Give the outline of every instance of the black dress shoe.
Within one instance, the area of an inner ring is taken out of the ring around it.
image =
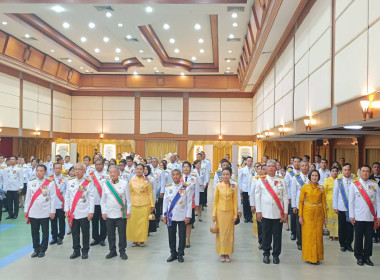
[[[344,252],[346,251],[346,247],[342,247],[344,246],[340,247],[340,249],[343,253]]]
[[[102,246],[106,246],[106,244],[104,240],[102,241],[100,241],[100,245]]]
[[[363,266],[364,264],[364,260],[362,259],[357,259],[357,263],[359,266]]]
[[[371,258],[366,258],[364,262],[365,262],[366,265],[370,266],[374,266],[373,262],[369,259]]]
[[[184,259],[182,255],[181,255],[179,256],[178,257],[178,262],[183,263],[184,261]]]
[[[263,263],[267,264],[271,263],[270,262],[269,256],[264,256],[263,261]]]
[[[117,256],[117,254],[114,250],[113,252],[110,252],[107,256],[106,254],[106,259],[110,259]]]
[[[74,259],[81,256],[80,252],[74,251],[74,252],[70,257],[70,259]]]
[[[88,253],[82,253],[82,259],[88,259]]]
[[[39,252],[34,251],[34,252],[31,256],[31,258],[34,258],[38,257],[39,253]]]
[[[127,254],[125,252],[121,252],[120,254],[120,258],[123,260],[127,260],[128,258]]]
[[[290,239],[292,240],[296,240],[296,236],[293,234],[291,234]]]
[[[298,250],[302,250],[302,245],[298,245],[297,248]]]
[[[185,248],[190,248],[190,245],[186,245]]]
[[[244,219],[244,223],[248,223],[248,219]]]
[[[45,255],[45,253],[43,252],[39,252],[38,257],[39,258],[43,258]]]
[[[90,244],[90,246],[94,246],[99,244],[99,241],[97,241],[93,240]]]
[[[13,217],[14,216],[9,216],[5,219],[12,219]]]
[[[354,251],[352,247],[353,246],[347,246],[346,250],[350,252],[353,252]]]
[[[57,243],[57,241],[58,240],[54,239],[48,244],[53,245]]]
[[[261,244],[260,243],[258,249],[261,250],[263,250],[263,245]]]
[[[172,262],[177,259],[177,256],[175,255],[171,255],[167,260],[167,262]]]
[[[69,235],[73,232],[69,231],[71,232],[67,232],[67,235]]]
[[[252,223],[253,223],[253,219],[249,219],[249,222]]]
[[[57,240],[57,244],[60,245],[64,244],[63,243],[63,240],[59,238]]]
[[[14,215],[12,218],[12,220],[14,220],[18,218],[19,217]]]
[[[273,263],[275,264],[279,264],[280,262],[280,260],[278,256],[273,256]]]
[[[373,237],[373,243],[379,243],[379,239],[377,237]]]

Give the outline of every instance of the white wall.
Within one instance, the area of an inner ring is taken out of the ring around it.
[[[1,127],[6,127],[19,128],[19,115],[20,83],[20,79],[1,73],[0,74],[0,124]]]
[[[53,91],[53,131],[59,132],[70,133],[71,133],[72,113],[72,96],[57,91]]]

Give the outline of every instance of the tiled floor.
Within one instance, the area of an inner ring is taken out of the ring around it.
[[[178,280],[193,279],[279,279],[359,279],[363,276],[367,279],[377,279],[380,273],[380,245],[375,244],[373,257],[374,267],[358,267],[352,253],[346,252],[340,252],[338,242],[332,242],[325,238],[325,259],[320,266],[315,266],[304,263],[301,259],[301,252],[297,250],[295,243],[289,239],[289,233],[284,230],[281,263],[277,265],[272,264],[268,265],[262,264],[262,252],[257,249],[257,239],[253,234],[253,225],[241,223],[236,227],[235,240],[235,253],[231,256],[232,262],[228,264],[218,262],[219,257],[215,252],[215,236],[209,232],[212,213],[212,198],[210,197],[209,207],[204,212],[203,223],[197,222],[191,236],[191,248],[186,249],[185,262],[181,264],[177,262],[167,264],[166,260],[169,256],[168,240],[166,227],[162,224],[157,233],[153,234],[149,237],[145,248],[132,248],[128,245],[127,252],[129,259],[123,262],[119,257],[106,261],[105,256],[108,252],[108,247],[95,246],[90,249],[90,255],[88,260],[77,259],[73,261],[69,259],[72,244],[71,235],[65,237],[64,244],[60,246],[54,245],[49,247],[45,258],[39,259],[31,259],[30,255],[32,251],[30,231],[30,226],[25,224],[25,218],[20,214],[18,220],[14,221],[4,220],[0,225],[0,280],[35,279],[146,279],[174,279]],[[213,193],[210,189],[209,194]]]

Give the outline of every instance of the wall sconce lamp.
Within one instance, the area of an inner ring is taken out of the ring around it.
[[[323,145],[325,146],[329,145],[329,141],[326,139],[323,140]]]
[[[40,134],[41,134],[39,130],[35,130],[33,133],[34,136],[40,136]]]
[[[280,136],[284,136],[285,134],[286,131],[287,133],[290,129],[286,127],[283,125],[281,126],[283,127],[279,127]]]
[[[364,122],[367,118],[368,116],[368,119],[372,119],[373,117],[372,104],[371,104],[372,102],[368,100],[361,100],[360,103],[362,110],[362,112],[364,120]]]
[[[220,134],[218,138],[220,140],[224,139],[222,138],[224,137]]]
[[[269,137],[274,135],[274,133],[272,132],[267,131],[265,132],[264,133],[265,138],[269,138]]]
[[[259,139],[264,138],[266,137],[262,134],[258,134],[257,137]]]
[[[311,125],[315,123],[313,119],[312,120],[311,115],[308,119],[304,119],[304,122],[306,131],[312,130],[311,129]]]
[[[358,145],[358,141],[357,138],[353,138],[353,142],[351,142],[351,145],[355,146]]]
[[[104,138],[104,134],[102,132],[100,135],[101,140],[102,139]]]

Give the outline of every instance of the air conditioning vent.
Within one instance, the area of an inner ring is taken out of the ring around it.
[[[107,11],[114,11],[112,7],[110,6],[94,6],[95,9],[100,12]]]
[[[227,42],[239,42],[242,40],[239,38],[227,38]]]
[[[133,38],[127,39],[129,38],[123,38],[128,42],[139,42],[137,38]]]
[[[230,60],[231,61],[235,61],[237,59],[235,58],[225,58],[225,61]]]
[[[21,37],[22,39],[26,40],[30,40],[39,41],[34,37]]]
[[[243,12],[245,11],[245,7],[237,6],[228,6],[227,8],[227,12]]]

